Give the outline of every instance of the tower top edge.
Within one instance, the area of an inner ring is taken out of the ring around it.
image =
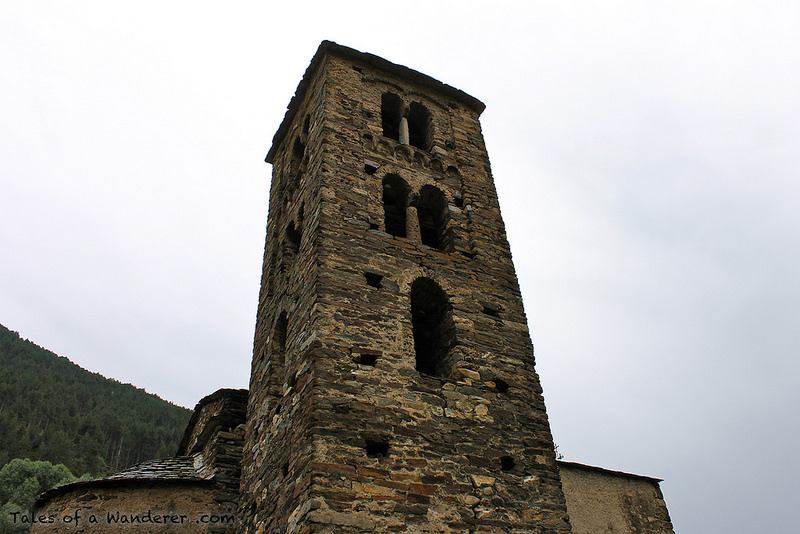
[[[376,55],[359,51],[324,39],[319,46],[303,76],[287,108],[285,116],[273,138],[272,145],[265,159],[269,163],[273,162],[276,151],[285,137],[303,99],[316,70],[327,54],[338,56],[347,59],[356,59],[374,68],[394,75],[449,97],[468,107],[480,115],[485,108],[485,104],[474,97],[458,89],[405,66],[393,63]]]

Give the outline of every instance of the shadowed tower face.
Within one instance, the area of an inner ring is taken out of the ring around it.
[[[484,105],[468,95],[417,72],[326,41],[311,61],[266,159],[273,165],[266,247],[256,328],[242,478],[241,530],[248,533],[333,532],[569,532],[570,528],[524,312],[478,119]]]

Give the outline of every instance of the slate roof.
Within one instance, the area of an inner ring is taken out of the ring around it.
[[[559,467],[571,468],[589,471],[592,471],[605,474],[622,477],[646,480],[657,484],[663,481],[663,479],[656,478],[644,475],[635,474],[614,470],[604,468],[580,463],[557,460]]]
[[[102,480],[139,480],[143,479],[176,480],[209,480],[214,474],[203,471],[202,458],[199,454],[194,456],[181,456],[148,461],[131,467],[108,477]]]
[[[201,455],[197,454],[193,456],[181,456],[148,461],[136,465],[108,477],[87,481],[79,481],[56,487],[42,493],[36,500],[33,506],[33,510],[38,510],[48,501],[57,496],[77,490],[88,489],[108,488],[150,483],[208,484],[213,482],[213,472],[204,466]]]

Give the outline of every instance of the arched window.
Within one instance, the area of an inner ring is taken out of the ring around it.
[[[396,175],[390,174],[383,179],[383,202],[385,217],[385,228],[386,232],[396,237],[407,237],[406,222],[406,212],[408,201],[409,186],[403,179]]]
[[[381,116],[382,120],[383,136],[399,141],[400,122],[403,114],[403,103],[398,95],[391,93],[383,93],[381,101]]]
[[[430,130],[431,120],[429,111],[422,105],[416,102],[412,102],[409,108],[408,117],[409,144],[413,146],[424,150],[428,150],[430,145]]]
[[[431,185],[426,185],[421,188],[417,208],[420,227],[421,240],[423,244],[430,246],[439,250],[445,250],[446,241],[446,228],[448,208],[444,195],[439,189]]]
[[[411,310],[414,345],[416,356],[416,368],[420,373],[436,376],[445,376],[449,375],[452,364],[450,353],[456,344],[455,325],[452,318],[451,306],[445,293],[433,280],[426,278],[418,278],[411,286]]]

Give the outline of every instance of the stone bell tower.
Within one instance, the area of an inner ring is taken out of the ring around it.
[[[411,69],[329,42],[323,42],[308,67],[266,157],[273,166],[266,245],[254,345],[241,490],[241,531],[251,533],[435,532],[440,533],[564,533],[570,526],[522,302],[478,119],[485,106],[473,97]]]

